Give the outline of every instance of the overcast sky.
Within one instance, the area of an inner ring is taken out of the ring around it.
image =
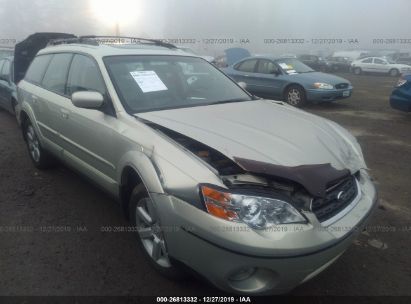
[[[372,40],[376,38],[392,38],[411,39],[411,19],[409,15],[411,11],[411,0],[252,0],[90,0],[0,0],[0,39],[11,38],[21,39],[34,32],[45,31],[68,32],[78,34],[115,34],[115,19],[119,20],[120,34],[156,38],[196,38],[196,43],[188,46],[210,52],[239,45],[241,37],[251,41],[243,45],[255,52],[264,52],[270,48],[289,49],[293,51],[299,48],[307,49],[320,48],[367,48],[376,47]],[[291,43],[276,45],[264,43],[264,39],[306,39],[303,44]],[[404,41],[400,43],[392,44],[384,42],[379,48],[388,48],[405,49],[411,48],[411,43]],[[234,45],[204,43],[203,39],[214,38],[234,39]],[[343,44],[313,44],[312,39],[331,39],[344,39]],[[358,43],[348,43],[349,39],[358,39]],[[102,10],[103,5],[108,8]]]

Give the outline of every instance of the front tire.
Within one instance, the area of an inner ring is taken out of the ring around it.
[[[356,75],[361,75],[362,73],[362,69],[358,67],[356,67],[355,69],[354,67],[353,73]]]
[[[150,265],[164,276],[174,280],[180,280],[187,277],[187,273],[175,265],[178,263],[168,256],[166,241],[164,237],[163,230],[160,224],[154,205],[143,184],[137,184],[134,188],[131,194],[129,204],[129,215],[131,224],[136,226],[137,232],[137,237],[139,246]]]
[[[37,134],[31,122],[27,120],[24,124],[24,135],[29,153],[31,159],[36,168],[43,170],[49,168],[54,164],[54,160],[50,154],[42,147]]]
[[[291,85],[293,86],[288,87],[285,92],[284,95],[285,102],[295,107],[301,107],[305,105],[306,101],[306,95],[304,90],[302,87],[295,85]]]
[[[389,74],[390,76],[395,77],[399,75],[400,73],[398,69],[391,69],[389,72]]]

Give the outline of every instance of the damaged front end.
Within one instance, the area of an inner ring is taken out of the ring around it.
[[[197,190],[201,199],[197,206],[215,216],[229,221],[245,223],[255,229],[266,229],[273,225],[293,223],[307,223],[306,212],[314,213],[319,222],[329,225],[340,212],[359,198],[361,192],[357,180],[360,174],[352,175],[348,169],[337,170],[329,164],[307,165],[293,167],[276,165],[264,162],[237,157],[229,158],[221,152],[185,135],[154,123],[145,120],[145,123],[165,136],[188,153],[193,155],[217,176],[225,187],[200,183]],[[167,189],[172,194],[181,197],[174,189]],[[185,201],[194,201],[189,199]]]

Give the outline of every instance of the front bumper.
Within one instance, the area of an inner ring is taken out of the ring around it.
[[[334,223],[324,228],[316,219],[314,215],[309,213],[305,214],[311,223],[302,225],[281,225],[270,231],[256,231],[243,224],[224,221],[214,217],[172,196],[151,194],[160,213],[160,219],[164,232],[169,254],[174,258],[184,263],[206,278],[217,287],[225,291],[243,294],[280,294],[289,291],[298,285],[312,278],[330,265],[346,250],[358,233],[365,225],[368,218],[376,205],[376,190],[367,175],[362,175],[360,183],[361,187],[362,197],[351,211]],[[233,274],[237,274],[245,269],[255,269],[254,273],[242,280],[231,280]]]
[[[348,98],[352,95],[353,87],[349,87],[345,89],[320,90],[322,89],[308,89],[306,90],[307,100],[313,102],[327,102],[336,100],[341,99]]]

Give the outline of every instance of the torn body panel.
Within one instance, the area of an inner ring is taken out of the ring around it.
[[[355,138],[351,144],[350,138],[342,136],[341,131],[350,134],[343,129],[339,130],[326,120],[289,107],[279,106],[267,101],[252,101],[192,108],[144,113],[135,115],[152,128],[156,129],[210,166],[212,170],[228,188],[243,187],[260,187],[283,190],[289,193],[296,193],[303,189],[312,197],[325,197],[327,187],[365,167],[360,151],[355,151]],[[292,118],[297,119],[298,125],[284,128]]]
[[[329,164],[305,165],[294,167],[281,166],[257,161],[239,158],[235,158],[236,163],[240,165],[245,170],[252,173],[268,176],[282,178],[296,182],[301,185],[314,197],[324,197],[327,189],[331,184],[336,182],[341,179],[350,175],[350,171],[346,169],[342,170],[338,170],[334,168]]]

